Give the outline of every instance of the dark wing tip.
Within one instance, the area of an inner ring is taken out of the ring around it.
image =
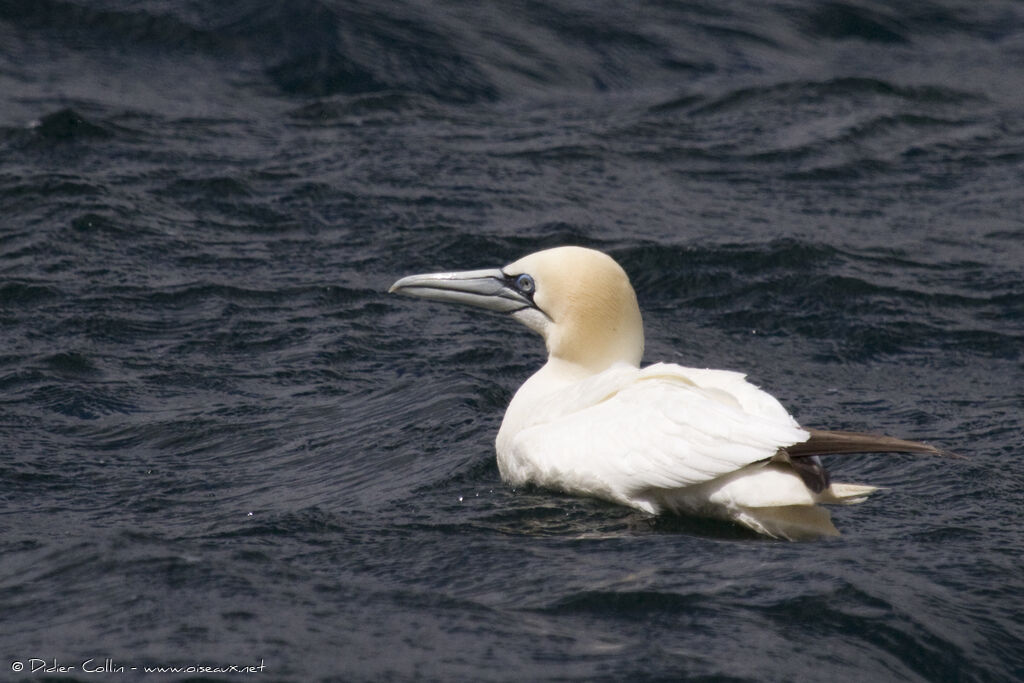
[[[784,448],[793,457],[801,457],[813,455],[828,455],[850,453],[919,453],[955,459],[967,459],[966,457],[925,443],[901,439],[882,435],[855,432],[806,429],[810,434],[809,440]]]
[[[822,464],[818,456],[828,455],[862,453],[918,453],[965,460],[964,456],[923,443],[879,435],[854,432],[820,430],[804,428],[809,432],[810,436],[806,441],[782,448],[771,460],[777,462],[784,462],[789,464],[809,489],[815,493],[820,493],[831,485],[830,476]]]

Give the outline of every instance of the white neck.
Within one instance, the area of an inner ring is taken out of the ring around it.
[[[549,395],[565,387],[578,382],[593,374],[592,369],[555,357],[549,357],[547,363],[536,372],[517,390],[506,411],[496,442],[498,452],[502,453],[509,447],[511,439],[520,431],[545,418],[544,412],[536,409]]]

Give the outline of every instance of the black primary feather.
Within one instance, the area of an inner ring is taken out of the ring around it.
[[[807,429],[811,436],[805,441],[781,449],[772,461],[789,463],[807,486],[815,493],[820,493],[829,487],[831,482],[827,471],[822,464],[818,456],[827,455],[862,453],[920,453],[945,457],[962,458],[962,456],[936,448],[927,444],[880,435],[853,432]]]

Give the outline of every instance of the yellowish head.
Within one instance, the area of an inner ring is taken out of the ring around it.
[[[534,305],[549,321],[543,321],[526,309],[512,314],[544,336],[549,355],[597,371],[617,362],[639,365],[644,347],[642,319],[634,291],[624,270],[608,255],[596,250],[566,245],[529,255],[501,269],[507,276],[530,275],[535,283],[533,298]]]
[[[545,340],[550,357],[575,364],[592,372],[598,372],[615,363],[627,363],[638,366],[642,357],[644,342],[641,316],[634,291],[624,270],[610,256],[595,250],[567,245],[529,255],[503,268],[407,276],[397,281],[388,291],[435,300],[466,304],[509,314],[541,335]]]

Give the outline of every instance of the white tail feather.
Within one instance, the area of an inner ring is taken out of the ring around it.
[[[839,483],[833,483],[827,490],[819,494],[819,502],[829,504],[858,504],[864,502],[870,494],[878,490],[878,487],[863,485]]]

